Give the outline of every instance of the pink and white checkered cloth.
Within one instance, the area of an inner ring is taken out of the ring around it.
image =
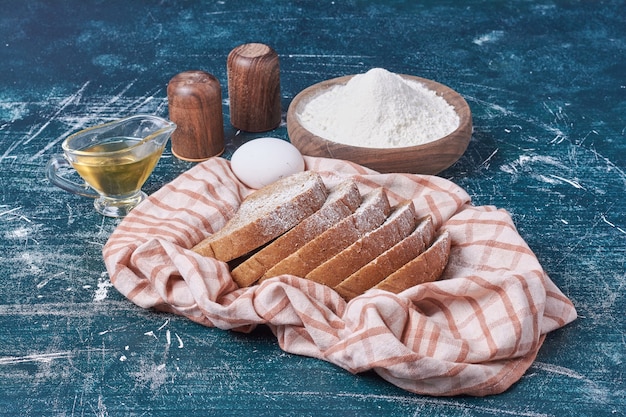
[[[103,249],[104,260],[112,282],[121,293],[139,306],[179,314],[203,325],[246,332],[261,324],[269,326],[284,351],[326,360],[353,373],[372,370],[388,381],[408,391],[427,395],[448,396],[466,394],[479,396],[500,393],[517,381],[531,365],[547,333],[575,320],[576,312],[572,304],[546,275],[532,251],[518,233],[508,213],[490,206],[473,207],[466,192],[451,182],[435,176],[403,174],[381,174],[351,163],[336,160],[306,157],[307,169],[320,172],[326,183],[331,185],[348,176],[353,177],[363,193],[380,186],[386,187],[391,204],[412,198],[419,216],[431,214],[436,225],[449,231],[452,241],[450,260],[441,280],[416,286],[397,295],[379,290],[372,290],[348,303],[328,287],[294,276],[282,275],[248,288],[240,288],[232,281],[227,264],[197,254],[189,249],[226,223],[245,196],[253,192],[235,178],[226,159],[214,158],[195,166],[152,195],[121,222]]]

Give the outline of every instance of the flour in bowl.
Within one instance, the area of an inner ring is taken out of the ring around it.
[[[381,68],[374,68],[363,74],[357,74],[344,85],[335,86],[314,97],[304,108],[299,117],[301,124],[313,134],[331,141],[354,146],[378,148],[387,148],[413,146],[426,143],[448,135],[459,127],[459,118],[453,107],[442,98],[419,82],[407,79]]]

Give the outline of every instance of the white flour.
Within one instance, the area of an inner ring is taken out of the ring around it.
[[[374,68],[366,73],[356,75],[345,85],[334,87],[313,98],[305,107],[299,117],[303,126],[316,135],[335,142],[356,146],[379,148],[404,147],[426,143],[447,135],[455,130],[459,125],[459,118],[453,107],[419,82],[404,79],[399,75],[380,68]]]

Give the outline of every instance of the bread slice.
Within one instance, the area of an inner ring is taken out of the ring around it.
[[[327,191],[320,175],[312,171],[304,171],[281,179],[254,192],[244,199],[235,215],[228,221],[224,227],[195,246],[193,250],[202,255],[215,258],[222,261],[230,261],[256,249],[279,236],[319,209],[325,202],[327,195]]]
[[[354,180],[348,179],[331,188],[327,200],[321,208],[296,226],[248,258],[231,271],[232,278],[241,288],[254,284],[269,269],[335,224],[352,214],[361,203],[361,195]]]
[[[443,272],[448,262],[451,243],[448,231],[444,231],[437,238],[430,247],[417,257],[389,276],[379,283],[373,288],[389,291],[394,293],[398,293],[416,285],[437,280]]]
[[[349,300],[363,293],[377,284],[423,252],[428,245],[432,242],[435,232],[431,216],[425,216],[419,223],[412,233],[404,239],[349,276],[333,288],[345,299]]]
[[[390,211],[390,205],[383,188],[378,188],[365,195],[361,204],[355,212],[306,244],[298,250],[268,270],[259,281],[282,274],[289,274],[304,277],[315,268],[353,243],[366,233],[376,228],[384,222]]]
[[[407,201],[396,206],[383,224],[377,228],[367,233],[341,252],[326,261],[307,274],[305,278],[333,287],[406,237],[414,230],[417,222],[413,201]]]

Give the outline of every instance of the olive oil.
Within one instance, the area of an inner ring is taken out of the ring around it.
[[[124,137],[116,137],[104,142],[87,148],[81,149],[80,154],[75,155],[72,165],[83,179],[94,189],[105,196],[123,196],[135,193],[139,190],[153,170],[162,153],[162,147],[156,146],[148,151],[143,146],[141,154],[130,149],[142,140],[138,138]]]

